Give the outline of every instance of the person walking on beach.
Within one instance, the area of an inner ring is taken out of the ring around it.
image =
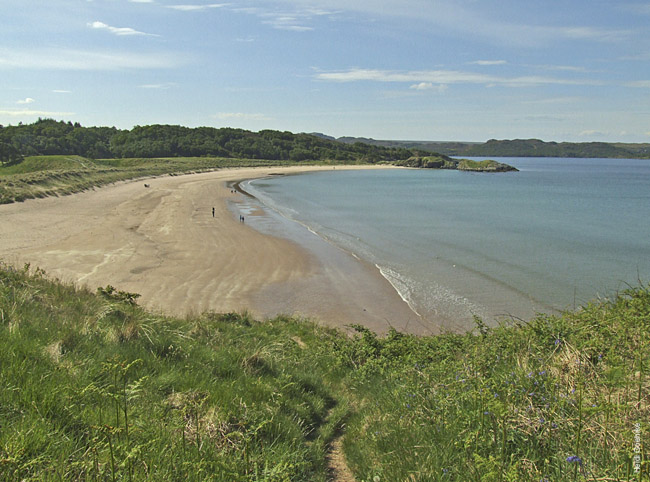
[[[212,216],[214,219],[215,215],[215,209],[216,208],[212,207]]]

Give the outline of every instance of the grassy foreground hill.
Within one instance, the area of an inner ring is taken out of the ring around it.
[[[650,426],[650,290],[645,287],[630,289],[613,300],[594,303],[561,316],[539,316],[529,322],[489,328],[478,319],[473,333],[418,337],[392,332],[383,339],[358,326],[353,337],[303,320],[283,316],[259,323],[246,314],[201,313],[181,320],[145,311],[136,304],[137,295],[106,287],[94,293],[47,278],[41,270],[0,266],[0,480],[154,480],[309,481],[340,479],[345,465],[358,481],[504,481],[649,480],[648,446]]]

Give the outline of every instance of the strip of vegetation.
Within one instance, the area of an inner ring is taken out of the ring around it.
[[[50,119],[39,119],[36,123],[14,126],[0,127],[0,164],[18,162],[21,156],[50,155],[77,155],[94,159],[148,158],[175,157],[199,157],[204,156],[224,158],[259,159],[297,162],[328,160],[341,163],[365,162],[369,163],[384,162],[407,158],[414,153],[406,149],[378,147],[362,143],[348,145],[306,134],[265,130],[256,133],[242,129],[224,128],[219,129],[207,127],[193,128],[171,125],[137,126],[130,130],[102,127],[84,127],[77,123],[57,121]]]
[[[360,142],[376,146],[408,149],[439,153],[451,156],[500,157],[548,157],[571,158],[650,158],[650,143],[615,143],[593,142],[576,143],[566,142],[546,142],[538,139],[490,140],[484,143],[480,142],[445,142],[423,141],[378,140],[365,138],[341,137],[336,140],[345,143],[356,143]]]
[[[288,165],[293,163],[286,161],[275,161],[202,157],[198,158],[165,158],[93,160],[77,156],[36,156],[25,158],[21,163],[0,167],[0,205],[29,199],[65,195],[99,187],[116,182],[152,176],[186,174],[235,167],[255,167]]]
[[[479,319],[474,333],[418,337],[392,332],[382,339],[359,325],[353,338],[303,320],[281,317],[261,323],[244,314],[205,314],[181,320],[146,312],[135,304],[137,295],[106,287],[96,293],[48,280],[40,270],[0,268],[0,480],[142,480],[325,481],[329,476],[326,459],[329,444],[345,423],[343,446],[348,465],[359,480],[552,481],[601,480],[640,481],[649,479],[650,387],[647,374],[650,358],[650,288],[629,289],[612,301],[598,302],[560,316],[539,316],[530,322],[489,329]]]

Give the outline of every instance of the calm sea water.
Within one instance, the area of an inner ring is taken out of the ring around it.
[[[521,172],[491,174],[428,170],[333,171],[261,179],[247,182],[246,189],[284,220],[291,220],[359,257],[374,263],[414,310],[426,317],[443,318],[450,327],[467,325],[475,315],[491,320],[509,316],[528,319],[535,313],[576,307],[598,297],[607,297],[628,286],[650,281],[650,160],[504,158],[499,160],[516,166]]]

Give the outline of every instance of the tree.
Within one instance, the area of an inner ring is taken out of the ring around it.
[[[3,166],[8,166],[18,164],[24,160],[23,156],[20,153],[13,145],[4,142],[0,142],[0,164]]]

